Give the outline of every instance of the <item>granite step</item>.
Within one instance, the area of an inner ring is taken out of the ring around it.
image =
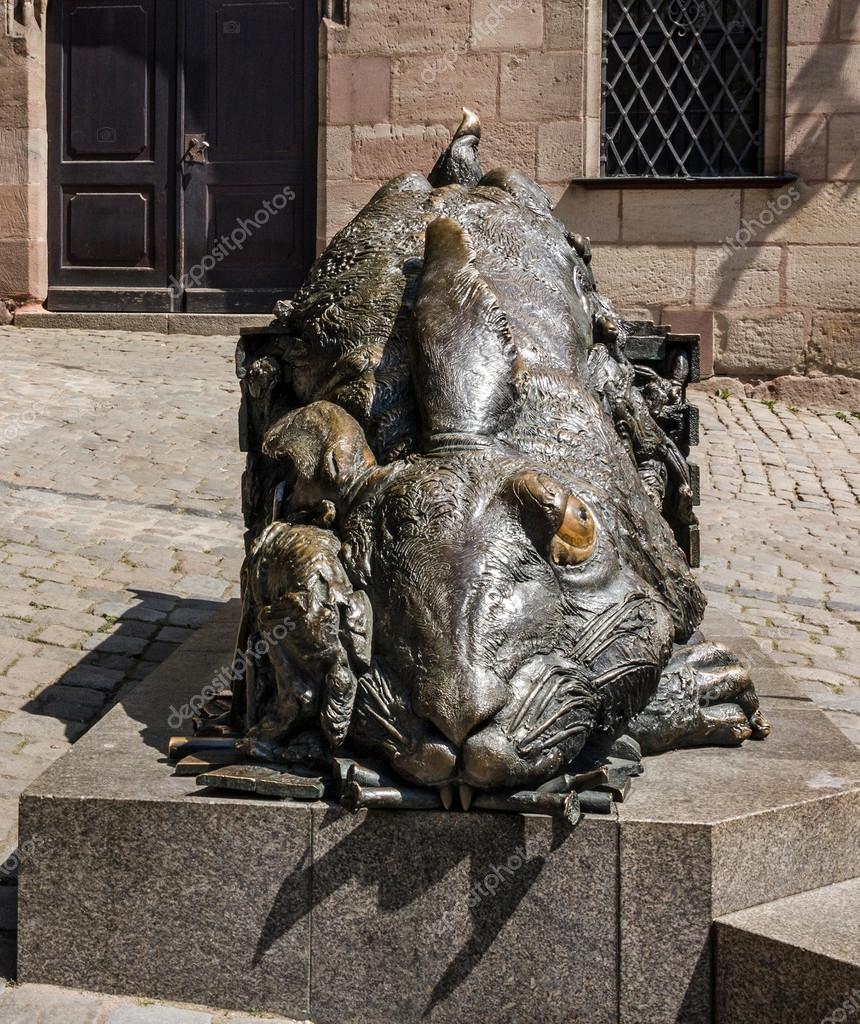
[[[716,921],[716,978],[717,1024],[826,1024],[860,1020],[860,877],[763,904],[722,917]]]

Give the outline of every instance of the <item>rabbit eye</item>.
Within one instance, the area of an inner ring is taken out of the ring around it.
[[[566,566],[580,564],[590,557],[595,550],[597,538],[596,524],[588,507],[577,497],[569,495],[565,505],[561,523],[550,543],[550,557],[555,564]]]
[[[597,526],[590,508],[579,498],[552,478],[541,472],[525,471],[514,476],[507,482],[506,492],[520,511],[525,528],[537,546],[546,553],[554,564],[562,566],[577,565],[587,560],[593,553],[597,545]]]

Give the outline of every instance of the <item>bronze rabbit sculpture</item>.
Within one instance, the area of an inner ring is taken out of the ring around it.
[[[247,429],[258,436],[243,483],[250,548],[243,573],[244,617],[240,645],[247,671],[236,682],[229,721],[245,754],[269,762],[320,767],[344,757],[366,769],[357,776],[384,791],[381,806],[449,806],[458,787],[464,808],[480,793],[495,794],[494,807],[518,809],[515,793],[564,790],[558,780],[600,764],[621,749],[653,753],[688,744],[736,744],[768,734],[749,675],[729,652],[715,644],[692,642],[706,603],[663,513],[669,489],[682,509],[691,497],[684,458],[653,416],[625,355],[625,325],[594,286],[587,240],[566,232],[539,186],[515,170],[480,171],[478,119],[469,113],[429,177],[410,173],[388,182],[319,257],[294,300],[278,304],[279,326],[266,353],[242,370]],[[409,798],[429,786],[430,802]],[[278,623],[281,639],[267,641]]]

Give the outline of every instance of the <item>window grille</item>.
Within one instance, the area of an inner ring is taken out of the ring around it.
[[[603,176],[714,177],[761,175],[763,169],[762,116],[766,0],[604,0],[603,117],[601,171]]]

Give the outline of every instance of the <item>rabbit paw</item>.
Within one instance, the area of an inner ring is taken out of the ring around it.
[[[641,744],[643,754],[653,754],[679,747],[706,745],[739,745],[748,739],[764,739],[771,729],[759,707],[759,700],[748,672],[728,649],[719,644],[708,642],[687,646],[677,646],[661,677],[656,694],[630,725],[629,733]]]

